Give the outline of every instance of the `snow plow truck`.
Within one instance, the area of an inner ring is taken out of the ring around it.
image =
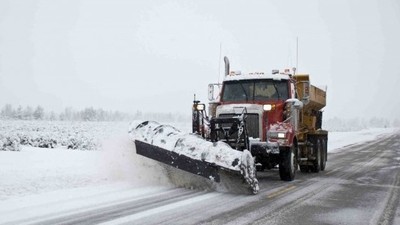
[[[297,169],[303,172],[312,172],[317,173],[325,169],[327,160],[327,150],[328,132],[322,129],[322,110],[326,104],[326,91],[311,85],[308,74],[295,74],[296,69],[281,71],[273,70],[271,74],[259,72],[243,74],[239,71],[231,71],[229,60],[225,56],[225,75],[222,84],[210,84],[208,88],[209,105],[207,114],[206,105],[195,99],[192,106],[192,134],[183,133],[173,127],[150,121],[135,124],[130,131],[135,139],[136,153],[182,170],[205,177],[216,182],[220,181],[220,172],[239,178],[244,186],[255,194],[259,191],[259,187],[256,172],[268,169],[278,168],[281,180],[288,181],[294,180]]]

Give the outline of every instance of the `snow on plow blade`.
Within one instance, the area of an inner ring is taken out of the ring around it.
[[[220,182],[220,174],[221,170],[235,177],[241,177],[244,185],[248,187],[252,193],[256,194],[259,190],[258,181],[255,176],[255,167],[254,160],[250,152],[246,150],[240,151],[233,149],[225,143],[221,142],[212,143],[195,134],[186,134],[181,132],[172,126],[162,125],[156,122],[148,121],[140,123],[132,123],[130,127],[129,132],[135,141],[136,149],[137,154],[144,156],[182,170],[207,178],[216,182]]]

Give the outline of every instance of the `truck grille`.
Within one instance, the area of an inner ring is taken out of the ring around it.
[[[246,114],[246,124],[249,137],[258,138],[260,137],[259,130],[259,115],[257,114]],[[224,118],[229,117],[240,116],[237,114],[220,114],[219,117],[223,117]],[[229,126],[231,126],[230,124]]]

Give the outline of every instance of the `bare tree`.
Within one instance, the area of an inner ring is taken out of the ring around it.
[[[7,104],[2,108],[1,115],[2,117],[7,118],[14,118],[15,116],[15,112],[11,104]]]
[[[42,120],[44,117],[44,111],[43,106],[42,108],[39,104],[39,106],[37,106],[33,114],[34,119],[38,120]]]

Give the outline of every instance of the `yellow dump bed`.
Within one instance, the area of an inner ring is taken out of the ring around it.
[[[312,109],[317,111],[320,110],[326,106],[326,91],[323,90],[317,87],[310,84],[309,79],[309,75],[307,74],[298,74],[300,75],[295,75],[294,77],[297,81],[297,90],[299,99],[305,100],[305,104],[304,108],[306,111]],[[309,93],[309,97],[308,99],[304,99],[304,95],[308,92]]]

